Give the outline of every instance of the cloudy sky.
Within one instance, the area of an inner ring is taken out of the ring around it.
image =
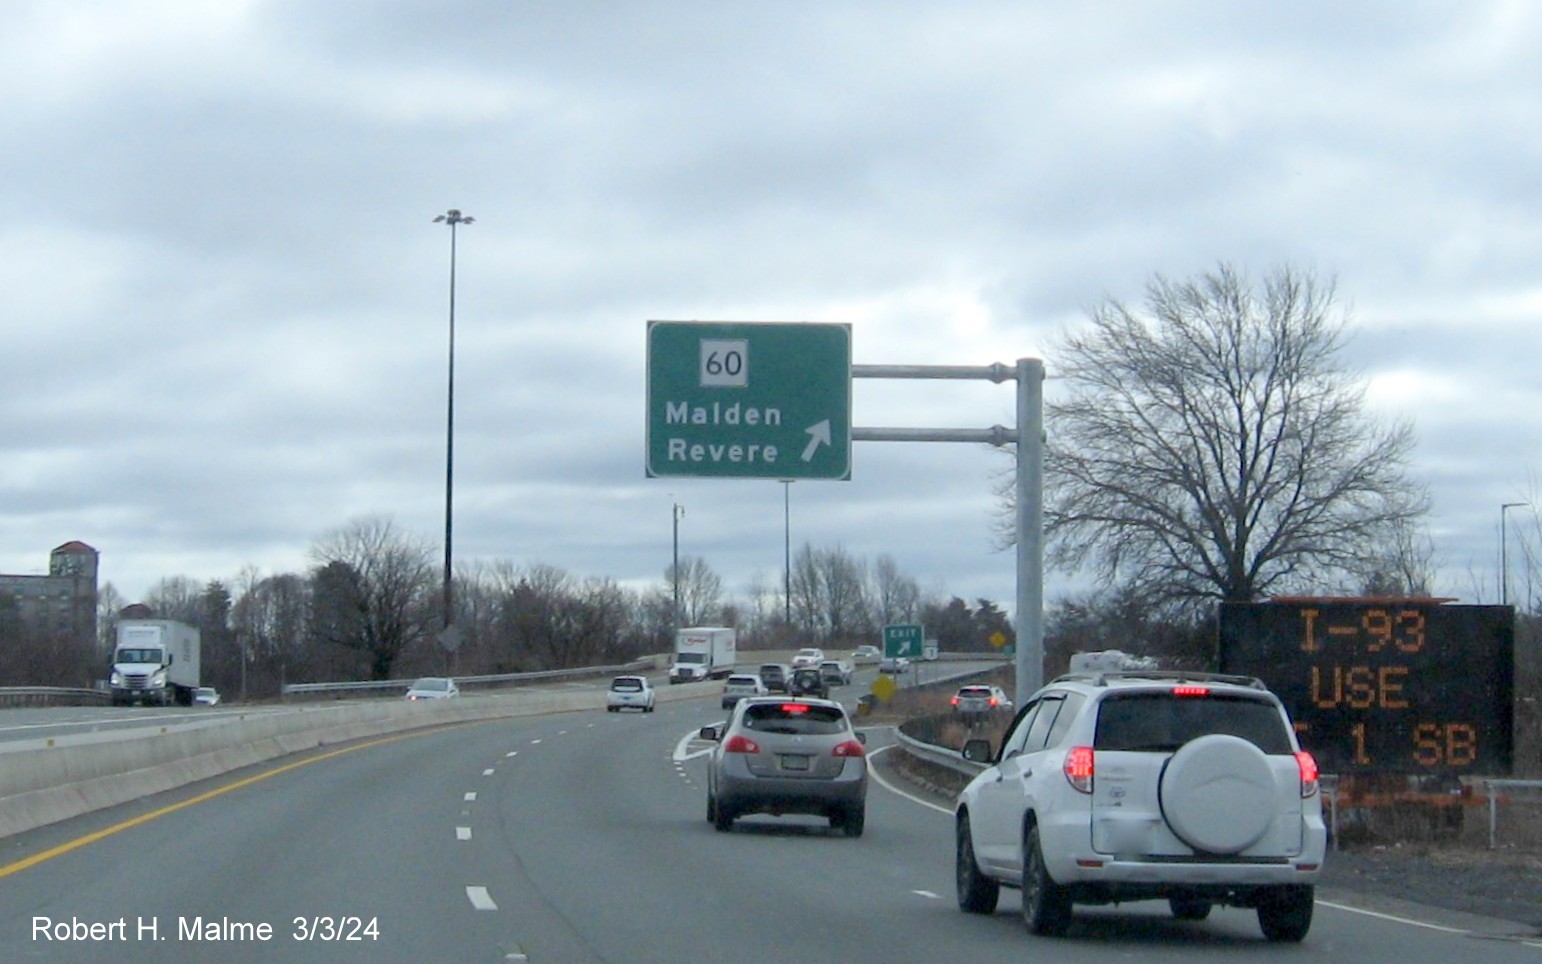
[[[0,5],[0,285],[0,572],[41,572],[54,545],[80,538],[102,551],[102,578],[134,600],[165,576],[202,580],[306,569],[308,547],[331,529],[376,514],[438,546],[443,535],[449,230],[431,219],[454,207],[477,219],[457,232],[455,559],[542,563],[637,585],[660,581],[672,553],[671,505],[681,504],[680,552],[704,557],[735,591],[782,577],[784,488],[774,481],[647,479],[643,473],[647,319],[849,322],[855,363],[980,365],[1043,356],[1054,393],[1054,340],[1106,297],[1137,302],[1153,274],[1186,279],[1228,261],[1257,276],[1285,262],[1335,281],[1375,412],[1412,421],[1419,441],[1413,470],[1434,495],[1430,527],[1446,593],[1494,602],[1501,502],[1529,499],[1542,452],[1542,16],[1531,3],[879,3],[319,2],[251,0],[8,0]],[[1006,462],[981,444],[856,442],[850,482],[795,482],[790,490],[791,539],[872,559],[888,553],[929,592],[1013,601],[1013,557],[992,547],[992,482]],[[855,425],[977,428],[1014,422],[1010,384],[858,380]]]

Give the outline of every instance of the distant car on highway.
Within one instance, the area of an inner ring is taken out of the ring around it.
[[[655,692],[649,680],[645,676],[623,675],[614,678],[607,691],[607,712],[617,712],[625,708],[634,708],[646,712],[653,712],[655,708]]]
[[[859,645],[851,655],[852,662],[856,664],[876,663],[881,660],[882,654],[879,648],[873,645]]]
[[[951,705],[957,714],[965,716],[982,716],[999,711],[1009,711],[1013,709],[1013,701],[1007,697],[1004,690],[1000,686],[977,684],[962,686],[951,699]]]
[[[821,674],[827,684],[841,686],[850,684],[852,679],[853,667],[851,663],[839,660],[826,659],[819,664]]]
[[[820,669],[816,667],[803,667],[794,670],[788,681],[787,694],[794,697],[807,697],[825,699],[829,698],[829,685]]]
[[[856,838],[864,832],[867,767],[864,736],[854,730],[843,706],[832,701],[766,697],[741,700],[727,723],[703,728],[699,736],[715,743],[709,758],[707,817],[719,832],[729,832],[737,818],[751,814],[808,814],[828,817],[831,828]]]
[[[412,701],[442,699],[457,697],[461,694],[458,687],[453,679],[440,677],[426,677],[416,680],[406,692],[406,699]]]
[[[879,672],[886,674],[898,674],[907,671],[910,665],[910,661],[904,657],[884,657],[879,664]]]
[[[760,665],[758,674],[765,685],[769,693],[785,693],[787,689],[787,680],[792,670],[788,664],[780,663],[769,663]]]
[[[208,687],[200,687],[195,690],[194,700],[195,705],[206,705],[211,706],[221,703],[221,698],[219,693],[216,688]]]
[[[743,698],[767,695],[768,690],[759,676],[748,674],[735,674],[729,676],[725,682],[722,695],[722,708],[729,709]]]
[[[818,648],[811,647],[798,650],[791,662],[794,669],[806,667],[817,667],[825,658],[824,652]]]

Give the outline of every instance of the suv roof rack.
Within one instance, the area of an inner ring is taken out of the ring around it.
[[[1106,686],[1109,680],[1126,679],[1173,680],[1181,682],[1216,682],[1242,686],[1267,691],[1268,687],[1260,678],[1250,676],[1186,670],[1131,670],[1110,670],[1069,673],[1056,678],[1054,682],[1067,681],[1088,681],[1097,686]]]

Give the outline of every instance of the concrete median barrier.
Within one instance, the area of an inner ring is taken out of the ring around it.
[[[51,745],[20,748],[0,753],[0,838],[278,758],[328,745],[439,725],[602,708],[605,701],[603,689],[534,689],[429,702],[381,701],[297,707],[287,712],[263,713],[179,726],[85,734],[51,741]],[[706,693],[681,693],[668,701]]]

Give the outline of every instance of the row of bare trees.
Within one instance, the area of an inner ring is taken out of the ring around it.
[[[792,598],[757,575],[746,604],[733,598],[705,559],[683,556],[680,565],[680,613],[674,613],[675,572],[666,569],[660,582],[638,590],[602,577],[579,576],[546,564],[519,566],[509,561],[471,564],[456,573],[454,634],[445,635],[436,547],[382,517],[365,517],[322,536],[311,546],[308,571],[267,575],[247,568],[232,581],[200,583],[181,576],[162,579],[141,601],[158,616],[186,622],[202,630],[204,681],[234,696],[254,698],[276,695],[287,682],[403,678],[431,674],[481,675],[624,663],[641,655],[668,651],[676,624],[725,624],[740,628],[742,648],[821,643],[836,645],[875,641],[885,622],[918,622],[927,610],[918,586],[886,555],[870,567],[841,548],[802,547],[791,575]],[[110,583],[100,587],[96,645],[29,637],[19,624],[7,628],[5,607],[0,599],[0,684],[88,685],[101,675],[125,601]]]

